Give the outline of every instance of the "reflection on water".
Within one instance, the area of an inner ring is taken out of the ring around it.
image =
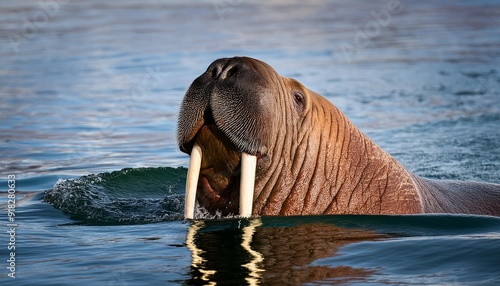
[[[307,224],[285,225],[274,224],[280,220],[271,218],[263,218],[267,220],[265,226],[260,218],[245,220],[203,221],[192,221],[186,239],[186,243],[191,252],[192,258],[191,271],[192,279],[189,284],[198,284],[213,285],[230,282],[235,285],[271,285],[298,284],[326,279],[339,282],[360,281],[371,274],[373,270],[343,266],[333,267],[310,265],[318,259],[335,256],[340,247],[356,242],[385,238],[388,236],[358,229],[345,228],[330,224],[320,222]]]
[[[260,268],[260,264],[264,261],[263,255],[257,251],[253,250],[251,244],[253,240],[253,237],[258,227],[262,226],[262,222],[261,219],[254,219],[250,221],[250,225],[243,227],[243,231],[242,238],[243,240],[241,244],[244,249],[250,254],[251,260],[243,266],[249,270],[249,275],[246,279],[249,285],[257,285],[262,278],[261,273],[265,269]]]
[[[186,239],[186,244],[189,250],[191,251],[192,263],[191,265],[193,273],[198,271],[200,275],[192,275],[197,278],[203,281],[207,282],[207,286],[208,285],[214,285],[217,283],[208,283],[211,280],[210,277],[217,272],[214,270],[206,269],[204,264],[206,263],[206,259],[202,256],[204,252],[202,249],[198,248],[195,242],[195,235],[197,235],[198,231],[204,227],[204,221],[197,221],[192,223],[188,231]]]
[[[194,280],[200,280],[209,285],[216,285],[217,281],[214,278],[217,271],[216,269],[208,269],[207,266],[209,264],[207,258],[205,257],[207,252],[199,248],[195,240],[198,239],[203,239],[203,237],[198,237],[200,231],[207,227],[206,222],[204,221],[194,221],[189,228],[186,239],[186,245],[191,252],[192,262],[191,266]],[[243,226],[239,223],[238,228],[241,228],[241,241],[240,246],[248,253],[248,262],[240,265],[237,265],[247,269],[248,276],[244,278],[248,285],[257,285],[261,283],[263,269],[261,268],[264,258],[262,254],[252,249],[251,243],[253,242],[253,237],[256,229],[262,225],[261,219],[253,219],[248,221],[248,225]],[[226,259],[230,257],[218,257],[220,258]],[[225,245],[225,243],[221,243],[221,245]]]

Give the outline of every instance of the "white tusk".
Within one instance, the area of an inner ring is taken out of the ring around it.
[[[255,178],[256,166],[257,157],[253,155],[250,155],[246,153],[242,153],[241,162],[241,169],[240,192],[240,217],[250,217],[252,214],[252,210]]]
[[[202,151],[199,145],[195,144],[192,149],[190,156],[190,158],[188,170],[186,183],[185,202],[185,219],[194,219],[194,213],[197,187],[202,157]]]

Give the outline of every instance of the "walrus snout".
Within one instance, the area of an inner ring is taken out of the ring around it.
[[[274,105],[275,97],[270,95],[266,77],[261,73],[270,71],[268,65],[255,59],[240,57],[218,59],[210,64],[206,71],[192,82],[182,102],[178,126],[178,141],[180,150],[191,155],[186,192],[186,218],[192,218],[194,209],[194,193],[199,202],[208,207],[209,211],[221,210],[223,214],[234,213],[238,203],[241,216],[250,216],[252,212],[253,193],[257,159],[266,156],[268,149],[266,145],[270,134],[262,130],[269,130],[273,115],[267,107]],[[238,173],[239,164],[241,165],[241,180]]]
[[[178,141],[180,150],[189,154],[198,132],[206,125],[215,124],[221,132],[239,151],[254,155],[264,155],[267,151],[266,141],[268,141],[269,134],[263,133],[262,130],[269,130],[273,115],[268,107],[276,105],[273,98],[265,87],[269,85],[266,78],[262,73],[268,70],[267,64],[250,58],[242,57],[222,58],[211,63],[206,71],[193,81],[186,94],[182,103],[178,126]]]

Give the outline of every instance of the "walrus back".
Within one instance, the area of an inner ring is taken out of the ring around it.
[[[455,181],[445,180],[439,181],[421,178],[418,178],[419,189],[422,199],[423,209],[425,213],[456,213],[500,216],[500,184],[477,182]]]

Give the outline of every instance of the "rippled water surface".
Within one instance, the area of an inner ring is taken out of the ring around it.
[[[440,179],[476,180],[500,183],[500,33],[500,5],[495,1],[322,1],[181,1],[1,1],[0,6],[0,174],[0,285],[138,285],[181,284],[284,285],[364,284],[500,285],[500,219],[491,217],[435,215],[417,216],[338,216],[182,221],[183,191],[188,157],[176,148],[176,123],[179,106],[188,85],[218,57],[245,55],[267,61],[282,75],[295,78],[335,103],[360,129],[412,171],[420,175]],[[16,177],[15,279],[10,278],[8,242],[7,188],[9,174]]]

